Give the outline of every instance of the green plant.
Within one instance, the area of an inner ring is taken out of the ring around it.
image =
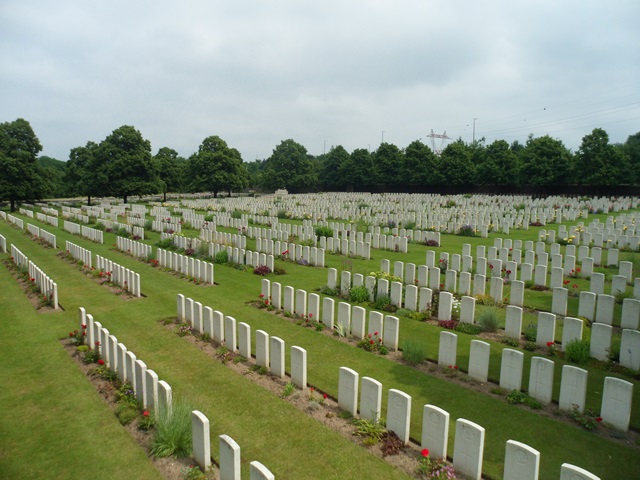
[[[482,332],[483,329],[480,325],[462,322],[460,322],[455,326],[454,330],[459,332],[468,334],[472,335],[476,335]]]
[[[524,329],[524,330],[523,334],[525,339],[529,342],[535,342],[537,339],[537,327],[534,323],[529,323]]]
[[[585,409],[584,412],[580,412],[578,404],[573,404],[572,409],[570,414],[571,418],[588,430],[594,429],[598,424],[602,422],[602,418],[596,414],[593,410],[589,409]]]
[[[525,350],[533,352],[534,351],[537,349],[537,346],[535,342],[531,341],[527,341],[527,343],[526,341],[523,348],[525,349]]]
[[[343,338],[347,336],[347,333],[345,327],[344,329],[344,325],[338,322],[339,323],[334,324],[334,334],[339,337]]]
[[[266,265],[262,265],[254,268],[253,273],[257,275],[264,276],[265,276],[271,273],[271,269],[267,266]]]
[[[453,466],[448,463],[445,458],[429,458],[430,451],[427,448],[421,450],[421,457],[417,473],[421,475],[421,478],[428,480],[455,480],[458,478],[455,473]]]
[[[373,421],[363,418],[359,419],[354,419],[353,422],[356,428],[354,435],[364,437],[363,443],[368,446],[376,444],[381,441],[386,431],[383,419]],[[378,417],[379,413],[375,411],[374,418]]]
[[[541,403],[534,398],[530,397],[528,393],[515,390],[513,390],[507,394],[506,399],[509,404],[523,404],[533,409],[541,409],[542,407]]]
[[[579,365],[585,365],[589,362],[590,358],[590,342],[587,340],[574,339],[567,343],[565,350],[565,360],[572,363]]]
[[[340,410],[338,414],[337,413],[337,417],[344,420],[348,420],[353,418],[353,416],[350,411],[344,410]]]
[[[427,346],[425,342],[413,339],[405,339],[402,344],[402,357],[405,361],[411,365],[415,365],[420,364],[425,362],[427,358]]]
[[[84,344],[86,337],[86,325],[82,325],[82,329],[80,331],[76,329],[72,332],[69,333],[69,337],[71,338],[71,343],[74,345],[79,346]]]
[[[190,464],[189,466],[185,467],[182,471],[182,478],[185,480],[206,480],[206,475],[202,472],[198,466],[194,464]]]
[[[382,343],[382,338],[380,337],[378,332],[374,332],[374,334],[368,334],[365,338],[358,342],[357,346],[367,351],[384,355],[388,354],[388,350]]]
[[[361,303],[365,302],[369,300],[369,292],[367,288],[363,285],[357,286],[352,287],[349,291],[349,301],[356,303]]]
[[[499,321],[498,309],[491,307],[483,309],[479,312],[477,320],[478,324],[482,327],[483,331],[488,332],[495,332],[498,330],[500,319]]]
[[[192,331],[188,322],[182,322],[177,324],[174,330],[175,333],[179,336],[183,337],[187,335]]]
[[[155,419],[153,413],[147,410],[144,410],[138,424],[138,429],[144,431],[149,431],[154,428],[155,423]]]
[[[95,373],[105,380],[110,382],[114,381],[117,377],[117,373],[110,369],[105,365],[101,364],[95,369]],[[102,362],[101,361],[100,359],[98,363]]]
[[[127,425],[133,421],[139,414],[137,406],[133,406],[127,403],[122,403],[117,406],[115,410],[115,414],[118,419],[122,425]]]
[[[385,295],[378,295],[375,300],[374,305],[373,305],[375,309],[380,310],[386,311],[387,308],[391,305],[391,301],[389,296]]]
[[[186,403],[174,400],[170,409],[165,407],[159,407],[156,422],[156,427],[150,449],[151,454],[157,457],[165,457],[172,456],[185,457],[191,454],[192,446],[191,408]]]
[[[85,352],[84,355],[83,362],[87,364],[93,363],[97,363],[100,359],[100,355],[99,350],[100,343],[101,342],[98,341],[94,342],[94,348],[91,350]]]
[[[519,347],[520,344],[518,339],[517,339],[510,337],[505,337],[501,338],[501,340],[502,343],[512,347]]]
[[[287,397],[294,393],[295,389],[295,385],[291,382],[288,382],[285,386],[283,390],[283,396]]]
[[[138,402],[134,392],[131,385],[128,382],[121,385],[116,391],[115,395],[117,403],[126,404],[138,408]]]
[[[330,227],[326,226],[316,226],[315,229],[315,235],[318,237],[332,237],[333,235],[333,231]]]

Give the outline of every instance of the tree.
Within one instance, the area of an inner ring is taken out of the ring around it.
[[[97,196],[106,191],[108,180],[106,173],[96,169],[96,153],[98,146],[95,142],[88,141],[85,147],[76,147],[71,150],[67,164],[65,179],[69,193],[73,196],[87,196],[87,205],[91,205],[91,196]]]
[[[368,150],[361,148],[353,151],[350,156],[349,160],[344,163],[338,173],[338,175],[344,178],[345,186],[350,190],[362,191],[376,183],[374,176],[374,172],[372,156]]]
[[[596,127],[591,133],[583,137],[581,145],[576,155],[576,166],[578,174],[575,177],[577,183],[596,186],[611,185],[617,185],[623,183],[630,183],[626,173],[628,167],[625,154],[618,148],[610,144],[608,135],[605,130]]]
[[[341,175],[338,174],[345,164],[349,162],[350,156],[348,152],[341,145],[331,148],[328,154],[324,156],[320,171],[320,183],[324,191],[334,191],[343,190],[346,184],[346,179]]]
[[[95,152],[94,161],[95,172],[108,180],[101,195],[108,195],[122,198],[125,204],[129,196],[155,193],[160,190],[160,182],[156,165],[152,159],[150,142],[142,137],[141,133],[132,126],[124,125],[115,130],[101,142]]]
[[[407,146],[404,152],[403,172],[402,176],[407,183],[411,185],[435,185],[440,184],[442,180],[439,167],[439,159],[428,146],[424,144],[419,140],[415,140]]]
[[[376,183],[387,186],[397,186],[401,185],[403,181],[402,176],[402,168],[403,158],[402,153],[396,145],[385,142],[381,144],[373,156],[373,160],[375,172]]]
[[[41,156],[37,159],[37,163],[41,171],[45,185],[45,196],[48,198],[65,198],[69,196],[67,185],[65,181],[67,162],[62,161],[46,156]]]
[[[158,170],[158,175],[161,181],[163,197],[163,202],[166,202],[166,197],[168,192],[178,192],[182,191],[183,187],[184,165],[187,161],[178,155],[178,152],[168,147],[162,147],[153,158],[156,163],[156,167]]]
[[[19,118],[14,121],[0,124],[0,199],[10,201],[11,211],[15,211],[15,202],[23,200],[38,199],[42,197],[45,188],[42,173],[37,163],[37,155],[43,149],[30,124],[26,120]]]
[[[507,142],[503,140],[496,140],[485,149],[482,162],[476,168],[476,182],[480,185],[513,185],[517,183],[518,179],[519,162],[517,154],[512,150]]]
[[[474,179],[474,166],[472,162],[472,151],[460,138],[458,140],[448,145],[443,151],[441,155],[441,169],[445,185],[469,185],[473,183]]]
[[[624,144],[620,146],[622,150],[627,156],[629,166],[630,182],[635,185],[640,185],[640,132],[629,136]]]
[[[522,153],[522,163],[520,173],[520,180],[522,185],[544,186],[551,185],[567,185],[571,162],[573,156],[560,140],[554,139],[547,135],[535,139],[531,134],[526,143],[525,149]]]
[[[248,174],[237,149],[228,147],[227,143],[218,136],[210,136],[204,139],[197,152],[189,158],[187,168],[188,181],[190,190],[196,192],[213,192],[215,198],[220,191],[228,190],[230,194],[232,190],[238,191],[244,189],[248,184]]]
[[[272,190],[284,188],[293,193],[313,191],[317,184],[317,177],[314,173],[313,166],[305,147],[290,139],[281,142],[274,150],[272,154],[266,161],[262,176],[262,184],[265,189]]]

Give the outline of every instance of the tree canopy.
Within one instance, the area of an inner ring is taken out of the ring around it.
[[[262,184],[263,188],[274,190],[280,188],[284,188],[293,193],[312,191],[317,185],[317,176],[315,175],[313,165],[305,147],[289,138],[281,142],[274,150],[272,154],[266,161],[262,176]]]

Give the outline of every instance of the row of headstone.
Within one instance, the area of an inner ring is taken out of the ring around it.
[[[34,212],[35,211],[22,208],[19,208],[19,213],[33,219],[34,217]]]
[[[107,229],[111,231],[123,229],[130,234],[140,239],[144,239],[144,228],[140,226],[137,226],[118,222],[105,219],[100,219]]]
[[[32,224],[28,223],[27,226],[27,231],[35,238],[42,238],[45,242],[50,244],[54,248],[56,248],[56,236]]]
[[[235,318],[228,316],[181,294],[177,294],[177,318],[182,322],[187,322],[192,330],[198,334],[205,334],[218,344],[225,344],[230,351],[237,352],[243,357],[248,359],[252,357],[251,344],[251,326],[244,322],[236,322]],[[285,352],[285,341],[275,336],[270,337],[268,333],[258,329],[255,333],[255,351],[256,365],[267,368],[271,375],[283,379],[286,375]],[[304,390],[307,386],[307,351],[299,346],[291,346],[291,380],[293,384]]]
[[[201,230],[200,231],[200,238],[205,241],[213,243],[228,245],[242,249],[246,249],[246,241],[247,237],[243,235],[225,232],[220,232],[206,228]]]
[[[156,257],[160,266],[174,270],[183,274],[200,280],[208,284],[214,284],[214,267],[213,263],[202,261],[198,259],[159,248],[158,247]]]
[[[210,427],[209,419],[200,411],[194,410],[192,413],[192,437],[193,457],[195,462],[203,472],[209,471],[211,464]],[[229,436],[224,434],[219,436],[219,475],[220,480],[241,480],[241,451],[240,446]],[[275,480],[275,476],[261,463],[253,460],[250,464],[250,480]]]
[[[83,262],[83,265],[87,268],[91,269],[92,265],[92,252],[85,248],[75,244],[67,240],[65,243],[66,252],[70,254],[72,258]]]
[[[99,255],[96,255],[95,268],[106,273],[110,276],[109,281],[119,286],[133,295],[137,297],[141,297],[141,289],[140,274],[133,271]]]
[[[73,220],[81,222],[86,224],[90,223],[90,217],[81,213],[77,213],[73,211],[64,211],[63,209],[62,216],[65,220]]]
[[[615,377],[606,377],[603,391],[601,413],[604,422],[619,430],[627,431],[629,427],[632,403],[633,384]],[[586,400],[587,370],[568,365],[563,365],[559,406],[560,410],[571,411],[574,407],[583,413]],[[548,359],[534,356],[531,360],[531,367],[528,391],[531,396],[545,405],[551,403],[554,380],[554,362]],[[502,352],[499,386],[505,389],[521,391],[524,362],[524,353],[513,349],[505,348]],[[471,378],[481,382],[488,382],[490,351],[489,343],[479,340],[471,340],[468,373]],[[438,358],[438,364],[445,368],[457,367],[457,334],[443,330],[440,335]]]
[[[0,252],[5,253],[7,252],[7,245],[6,238],[2,235],[0,235]]]
[[[137,241],[128,238],[117,236],[116,241],[116,247],[120,250],[129,253],[135,257],[147,259],[153,252],[153,246]]]
[[[279,255],[292,261],[323,268],[325,260],[325,249],[316,247],[284,242],[262,239],[258,238],[256,241],[256,251],[276,256]]]
[[[221,251],[227,251],[228,260],[231,262],[254,267],[263,266],[267,266],[273,273],[275,265],[275,259],[273,255],[268,255],[264,253],[254,252],[250,250],[238,249],[238,248],[215,243],[211,243],[209,246],[209,255],[212,259]]]
[[[5,219],[9,222],[13,224],[17,227],[21,229],[24,229],[24,224],[23,220],[15,216],[10,214],[6,214],[6,218]]]
[[[158,375],[141,360],[113,335],[99,322],[94,320],[92,315],[87,313],[84,307],[79,307],[79,328],[86,330],[85,344],[91,349],[98,349],[101,358],[109,369],[116,373],[121,383],[128,383],[135,394],[136,398],[145,409],[153,409],[157,415],[159,411],[170,412],[172,408],[172,390],[168,383],[159,379]]]
[[[59,309],[57,283],[55,282],[49,277],[34,263],[13,244],[11,246],[11,260],[21,269],[26,269],[28,273],[30,282],[36,285],[37,289],[46,299],[52,303],[54,309]]]
[[[51,208],[46,206],[42,206],[41,209],[42,213],[50,216],[57,217],[59,216],[59,211],[55,208]]]
[[[173,233],[181,233],[181,227],[180,223],[171,223],[157,220],[153,220],[152,223],[151,229],[156,232]]]
[[[339,384],[338,405],[344,410],[372,421],[378,420],[381,413],[382,401],[382,384],[374,379],[363,376],[360,382],[358,372],[346,367],[341,367],[339,371]],[[482,467],[484,448],[485,428],[466,419],[456,419],[456,428],[452,462],[456,473],[463,475],[467,478],[480,480],[482,476]],[[428,449],[429,457],[435,459],[447,457],[449,434],[450,413],[434,405],[426,404],[423,408],[423,415],[421,439],[421,448]],[[540,453],[527,445],[509,439],[506,444],[504,467],[504,479],[537,480],[539,475]],[[409,442],[409,433],[411,410],[411,396],[399,390],[389,389],[388,396],[386,429],[395,433],[405,444]],[[560,479],[576,478],[582,480],[598,480],[595,475],[571,464],[562,464]],[[361,400],[358,408],[358,396]]]
[[[370,334],[382,339],[382,344],[390,350],[395,352],[398,348],[399,334],[399,321],[397,317],[370,310],[367,316],[367,310],[359,306],[353,306],[346,302],[339,302],[336,311],[334,298],[323,297],[321,310],[321,296],[314,293],[308,293],[302,289],[296,289],[291,286],[283,286],[279,283],[264,278],[261,283],[261,298],[268,299],[270,304],[277,310],[281,310],[293,315],[323,323],[325,327],[332,330],[336,329],[342,336],[352,336],[360,341]]]

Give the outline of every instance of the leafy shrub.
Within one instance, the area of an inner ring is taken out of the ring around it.
[[[161,240],[155,243],[158,248],[165,249],[170,249],[174,247],[173,240],[170,238],[166,238],[168,239]]]
[[[192,450],[192,443],[191,408],[183,402],[174,402],[171,409],[164,408],[160,408],[156,420],[156,428],[154,437],[151,444],[151,454],[157,457],[166,457],[174,455],[180,457],[185,457],[190,455]]]
[[[483,331],[488,332],[497,332],[500,322],[498,314],[498,310],[495,308],[487,308],[479,312],[478,318],[478,324],[482,327]]]
[[[455,328],[456,331],[472,335],[476,335],[482,332],[482,327],[476,324],[467,323],[463,322],[459,322]]]
[[[416,222],[414,221],[406,221],[408,222],[403,222],[403,228],[407,230],[414,230],[416,226]]]
[[[428,240],[427,240],[424,242],[425,246],[432,247],[439,247],[439,243],[435,240],[432,239]]]
[[[94,228],[98,230],[104,231],[106,227],[105,226],[102,222],[98,222],[94,225],[93,229]]]
[[[587,340],[574,339],[567,344],[565,348],[565,359],[570,362],[579,365],[584,365],[588,363],[590,358],[590,342]]]
[[[264,276],[265,276],[271,273],[271,271],[269,267],[265,265],[264,265],[254,268],[253,273],[257,275]]]
[[[127,231],[124,227],[120,227],[116,232],[115,231],[116,235],[126,238],[130,238],[131,237],[131,233]]]
[[[152,230],[153,223],[152,220],[146,220],[144,224],[144,229],[147,230]]]
[[[528,406],[533,409],[541,409],[542,406],[539,401],[531,397],[530,397],[528,393],[516,390],[512,390],[512,391],[508,393],[506,398],[508,403],[513,404],[523,404]]]
[[[214,263],[217,264],[225,264],[229,262],[228,253],[226,249],[222,250],[215,254],[214,259]]]
[[[515,338],[509,337],[505,337],[501,339],[501,341],[502,343],[512,347],[519,347],[519,340]]]
[[[138,407],[127,403],[121,403],[116,407],[115,414],[118,419],[122,425],[127,425],[133,421],[138,415]]]
[[[333,231],[330,227],[326,226],[316,226],[315,229],[315,235],[318,237],[333,237]]]
[[[537,346],[535,342],[531,341],[527,341],[524,345],[524,347],[523,348],[528,351],[535,351],[537,348]]]
[[[438,322],[438,326],[448,329],[453,330],[455,330],[457,325],[458,325],[458,321],[454,320],[442,320]]]
[[[535,342],[537,339],[537,326],[532,323],[530,323],[525,327],[524,332],[524,338],[529,342]]]
[[[236,208],[231,213],[231,218],[238,219],[240,219],[242,216],[242,211]]]
[[[374,303],[374,308],[378,310],[386,310],[387,307],[391,305],[391,301],[389,296],[385,295],[378,295]]]
[[[403,359],[411,365],[415,365],[420,364],[426,361],[427,357],[427,347],[425,343],[420,341],[411,339],[408,339],[403,341],[401,348],[402,348],[402,355]]]
[[[470,225],[462,225],[459,229],[457,233],[458,236],[476,237],[479,235],[478,234],[474,228]]]
[[[361,303],[365,302],[369,300],[369,292],[366,287],[361,285],[362,286],[358,286],[352,287],[349,291],[349,301],[356,303]]]

